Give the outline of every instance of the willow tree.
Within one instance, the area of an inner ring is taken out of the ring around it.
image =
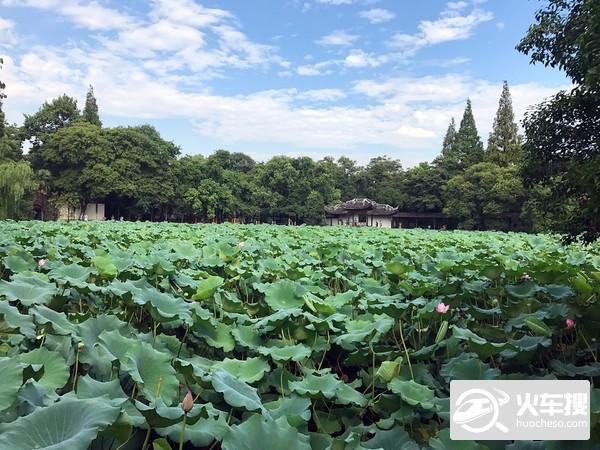
[[[6,131],[5,117],[2,109],[3,101],[6,97],[4,93],[5,84],[0,81],[0,219],[13,218],[19,218],[27,197],[31,194],[35,188],[34,175],[29,163],[24,161],[15,161],[10,159],[12,146]],[[2,66],[2,59],[0,59],[0,69]]]
[[[11,161],[0,162],[0,219],[4,219],[11,218],[15,219],[21,217],[28,196],[32,193],[35,188],[34,175],[30,165],[24,161],[17,162]]]

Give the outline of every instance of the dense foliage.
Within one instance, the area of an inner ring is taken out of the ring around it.
[[[171,224],[163,223],[97,223],[0,222],[0,422],[0,450],[50,447],[55,450],[177,448],[179,441],[186,448],[238,450],[287,449],[497,449],[511,443],[450,442],[448,431],[450,379],[600,379],[597,333],[600,323],[600,279],[600,247],[564,246],[555,236],[474,232],[444,232],[374,229]],[[577,448],[590,448],[600,442],[600,390],[592,389],[592,440],[577,443]],[[520,443],[506,448],[573,448],[573,443]]]
[[[600,235],[600,134],[600,3],[595,0],[551,0],[536,15],[537,22],[532,26],[517,48],[531,57],[532,62],[562,69],[572,81],[574,86],[570,91],[562,91],[530,112],[524,123],[526,132],[525,153],[525,179],[529,185],[541,185],[549,190],[548,199],[562,205],[570,203],[575,205],[562,222],[559,229],[576,234],[585,230],[591,239]]]

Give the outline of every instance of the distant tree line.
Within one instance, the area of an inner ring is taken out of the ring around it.
[[[219,150],[208,156],[182,156],[179,147],[163,138],[151,125],[103,128],[92,86],[88,91],[83,112],[67,94],[43,104],[35,114],[25,116],[23,126],[7,125],[2,110],[4,84],[0,83],[0,218],[53,218],[59,205],[83,208],[89,203],[105,202],[107,217],[148,220],[268,222],[322,224],[325,206],[354,197],[367,197],[414,212],[443,212],[458,219],[460,227],[468,229],[506,229],[596,234],[599,229],[600,205],[600,100],[600,70],[597,29],[590,25],[600,23],[600,10],[593,0],[550,0],[517,48],[537,62],[564,69],[576,87],[572,91],[562,92],[530,111],[524,122],[525,136],[521,138],[514,114],[508,85],[505,81],[492,130],[485,146],[477,130],[470,100],[457,127],[454,118],[450,123],[437,159],[404,170],[400,161],[383,156],[371,159],[365,167],[348,158],[312,160],[308,157],[277,156],[265,162],[257,162],[245,154]],[[25,141],[30,148],[25,156],[21,150]]]

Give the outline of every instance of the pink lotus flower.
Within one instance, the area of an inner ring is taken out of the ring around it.
[[[240,241],[238,244],[239,247],[241,248],[245,247],[246,243],[245,245],[245,241]]]
[[[188,390],[183,400],[182,404],[182,408],[185,413],[188,413],[193,408],[194,404],[194,400],[192,394],[190,390]]]
[[[44,259],[40,259],[37,264],[40,269],[44,267],[46,262],[46,260]]]
[[[567,328],[571,329],[575,327],[575,321],[573,319],[569,318],[567,318],[565,322],[567,327]]]
[[[443,303],[441,303],[436,306],[436,311],[441,314],[444,314],[449,310],[450,306]]]

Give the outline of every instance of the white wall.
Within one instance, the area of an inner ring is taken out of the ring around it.
[[[86,208],[85,213],[88,217],[86,218],[89,220],[98,220],[102,221],[106,220],[105,217],[105,205],[102,203],[89,203]],[[71,209],[70,210],[66,207],[60,207],[58,213],[58,220],[80,220],[81,213],[79,208]]]

